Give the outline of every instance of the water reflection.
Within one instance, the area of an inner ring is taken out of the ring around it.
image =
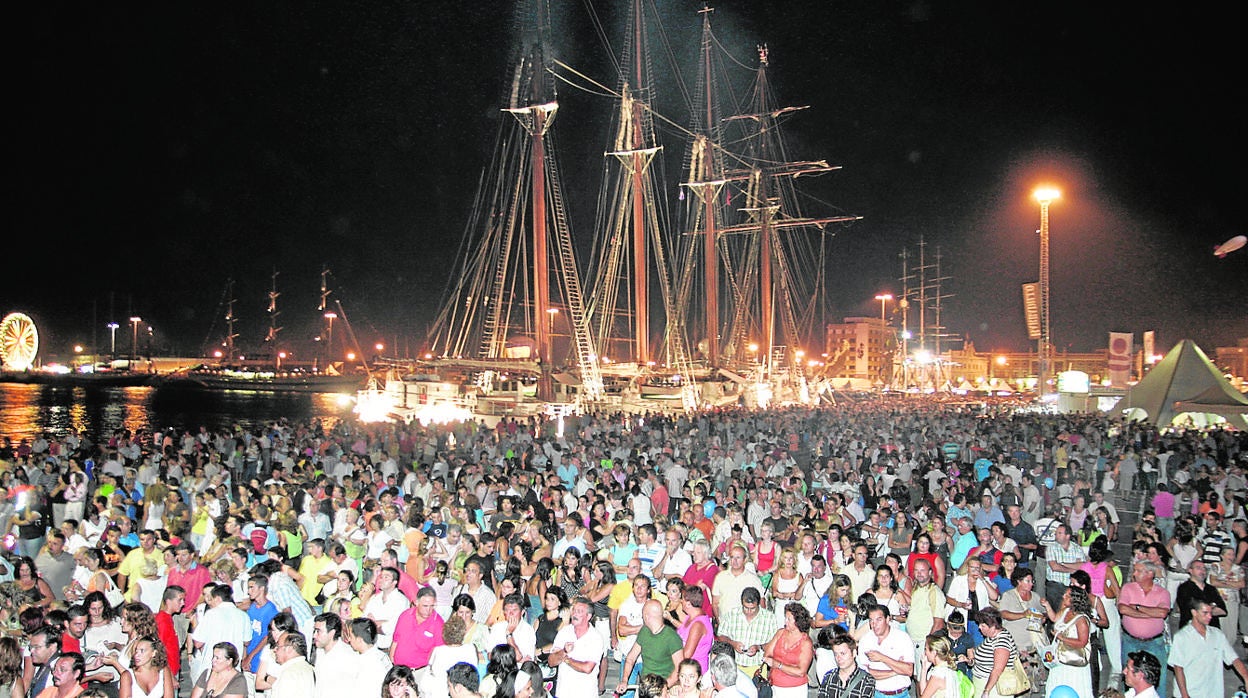
[[[72,387],[10,383],[0,383],[0,435],[15,439],[30,438],[43,431],[61,435],[71,430],[87,434],[97,441],[105,439],[116,429],[140,430],[164,428],[193,429],[203,426],[213,429],[238,426],[249,429],[283,417],[295,422],[319,417],[327,428],[350,416],[351,404],[340,395],[328,393],[267,393],[248,391],[217,391],[164,387]]]

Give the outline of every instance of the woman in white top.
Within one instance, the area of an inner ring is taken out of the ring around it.
[[[942,635],[928,635],[925,642],[924,656],[930,668],[920,677],[920,698],[959,698],[960,696],[956,665],[957,661],[948,638]]]
[[[1000,596],[998,587],[982,575],[982,563],[978,558],[969,556],[952,580],[946,595],[951,606],[963,609],[969,618],[974,618],[977,612],[997,602]],[[977,641],[979,632],[978,627],[968,623],[968,629]]]
[[[459,615],[451,615],[444,624],[442,630],[443,645],[436,646],[430,654],[428,666],[419,680],[419,693],[422,698],[449,698],[447,675],[449,668],[462,661],[476,666],[478,662],[477,651],[473,644],[466,641],[466,624]]]
[[[119,681],[119,698],[176,698],[177,695],[164,646],[157,637],[149,635],[137,640],[133,645],[132,667],[121,673]]]
[[[379,561],[384,550],[399,542],[384,529],[384,521],[379,513],[368,520],[367,529],[367,549],[366,558]]]

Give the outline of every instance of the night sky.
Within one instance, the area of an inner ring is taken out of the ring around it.
[[[240,343],[263,338],[270,276],[277,269],[285,338],[314,333],[321,265],[358,335],[416,352],[433,315],[499,121],[513,21],[511,3],[325,2],[24,4],[10,27],[9,152],[16,156],[1,311],[20,310],[36,318],[48,353],[77,342],[107,347],[107,321],[142,315],[162,351],[196,354],[215,327],[227,278],[234,278]],[[715,4],[714,25],[724,48],[752,67],[757,43],[769,44],[774,87],[784,103],[812,107],[786,123],[792,157],[827,160],[844,170],[803,183],[823,209],[807,204],[807,213],[864,216],[834,238],[830,322],[849,315],[879,315],[878,292],[900,293],[901,250],[940,252],[946,284],[945,324],[983,350],[1027,350],[1019,285],[1037,278],[1039,212],[1029,193],[1041,182],[1057,185],[1065,197],[1051,207],[1053,342],[1060,349],[1087,351],[1105,347],[1108,332],[1157,330],[1159,351],[1186,337],[1209,350],[1248,335],[1248,248],[1216,260],[1213,246],[1248,230],[1243,221],[1242,57],[1233,23],[1197,6],[1119,9],[1089,3],[931,3],[725,0]],[[564,87],[556,130],[576,236],[589,236],[610,106],[604,99]],[[584,0],[552,0],[560,58],[607,85],[615,85],[609,58],[620,46],[622,1],[591,3],[611,46],[603,45]],[[692,57],[701,2],[659,0],[674,59]],[[657,105],[679,124],[689,119],[681,100],[671,93]],[[674,86],[667,56],[656,56],[661,89]]]

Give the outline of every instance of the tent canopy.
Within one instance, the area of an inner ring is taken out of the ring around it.
[[[1130,388],[1117,407],[1123,411],[1137,409],[1145,413],[1147,421],[1160,425],[1169,425],[1180,413],[1191,412],[1218,415],[1240,429],[1248,429],[1248,396],[1238,392],[1225,378],[1196,344],[1190,340],[1182,340],[1138,383]]]

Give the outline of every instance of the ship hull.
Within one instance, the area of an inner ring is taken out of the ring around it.
[[[329,393],[353,394],[364,386],[367,377],[362,375],[253,375],[226,375],[207,373],[187,373],[164,377],[160,383],[162,387],[189,389],[254,391],[267,392]]]

